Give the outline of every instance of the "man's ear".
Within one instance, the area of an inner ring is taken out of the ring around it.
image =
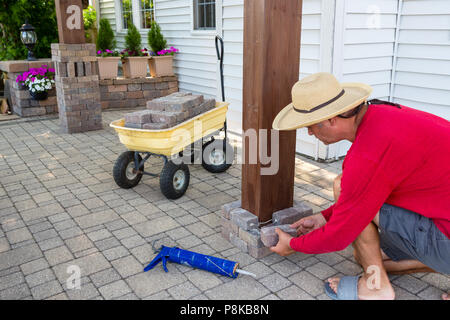
[[[330,127],[331,126],[335,126],[337,121],[337,117],[332,117],[334,118],[328,119]]]

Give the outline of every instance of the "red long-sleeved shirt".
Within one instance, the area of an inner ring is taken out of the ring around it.
[[[357,130],[355,139],[344,160],[340,196],[336,203],[321,213],[327,221],[326,225],[305,235],[291,239],[290,244],[291,248],[297,251],[312,254],[324,253],[342,250],[352,243],[374,218],[382,205],[386,203],[407,209],[432,219],[441,232],[450,238],[450,122],[434,115],[404,106],[400,109],[390,105],[370,105]]]

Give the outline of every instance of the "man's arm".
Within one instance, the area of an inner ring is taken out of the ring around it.
[[[328,222],[324,226],[305,235],[290,240],[290,246],[293,250],[308,253],[324,253],[342,250],[352,243],[364,229],[373,219],[392,191],[393,187],[380,166],[372,160],[354,155],[351,162],[347,163],[341,182],[341,194],[336,204],[325,211],[326,215],[331,212]]]

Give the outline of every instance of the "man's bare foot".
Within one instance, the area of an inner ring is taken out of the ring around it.
[[[359,278],[358,287],[358,300],[395,300],[395,293],[392,287],[389,282],[387,285],[381,286],[381,289],[369,289],[367,285],[367,279],[363,276]],[[329,278],[327,281],[335,293],[337,293],[338,283],[339,285],[340,278]]]
[[[450,300],[450,294],[446,293],[445,293],[443,294],[442,295],[442,299],[445,300]]]

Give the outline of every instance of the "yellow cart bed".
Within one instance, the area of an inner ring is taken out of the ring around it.
[[[126,146],[129,151],[122,153],[116,161],[113,171],[114,180],[121,188],[132,188],[138,184],[144,174],[159,177],[161,191],[168,199],[177,199],[185,193],[189,184],[190,173],[186,164],[194,163],[201,163],[206,170],[215,173],[224,172],[230,167],[234,157],[233,149],[227,141],[226,124],[226,114],[229,104],[225,102],[217,102],[215,108],[168,129],[158,130],[151,130],[130,128],[124,127],[125,119],[113,121],[110,125],[118,134],[120,142]],[[144,164],[153,155],[164,159],[164,167],[159,175],[144,171]],[[225,139],[214,139],[214,135],[223,130],[225,131]],[[202,147],[200,152],[195,152],[195,147],[199,142]],[[208,142],[203,142],[209,138],[211,138]]]

